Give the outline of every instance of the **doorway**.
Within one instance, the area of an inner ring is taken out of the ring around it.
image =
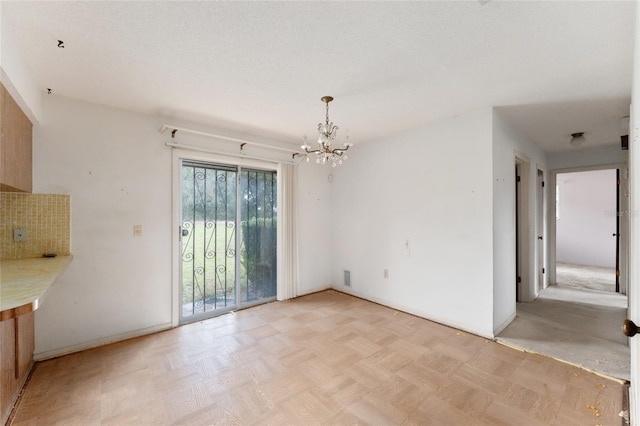
[[[275,171],[252,169],[239,166],[183,160],[181,166],[180,246],[179,277],[180,300],[179,321],[185,323],[217,315],[244,307],[275,300],[277,284],[277,177]]]
[[[606,169],[561,173],[557,173],[556,184],[556,283],[561,286],[602,291],[619,292],[620,225],[619,213],[620,209],[618,195],[619,170],[615,169]]]

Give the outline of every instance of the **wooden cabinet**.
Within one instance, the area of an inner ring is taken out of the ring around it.
[[[55,258],[34,258],[0,261],[0,270],[2,270],[2,280],[0,280],[0,416],[0,426],[5,424],[13,406],[33,366],[33,360],[35,345],[34,310],[40,306],[46,293],[69,264],[72,256],[59,256]]]
[[[0,321],[0,404],[1,424],[5,424],[11,412],[13,406],[30,372],[33,365],[34,341],[34,312],[29,312],[24,314]]]
[[[0,191],[7,191],[32,192],[32,137],[33,127],[31,122],[3,85],[0,83]]]

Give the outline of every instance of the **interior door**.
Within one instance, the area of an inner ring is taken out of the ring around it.
[[[629,145],[629,190],[630,248],[630,253],[628,287],[627,292],[629,303],[628,319],[640,325],[640,287],[637,283],[640,279],[640,215],[631,213],[640,211],[640,151],[639,147],[640,141],[640,117],[636,105],[640,104],[640,83],[640,76],[636,75],[634,81],[633,103],[631,107],[631,120],[630,133],[631,141]],[[640,420],[640,362],[640,336],[636,335],[630,339],[631,377],[631,386],[630,403],[632,424],[637,424]],[[636,11],[636,23],[638,36],[640,36],[640,7]],[[636,59],[640,59],[640,43],[636,43]]]
[[[613,235],[615,238],[615,275],[616,273],[615,282],[615,292],[621,292],[620,283],[621,268],[620,263],[620,240],[621,236],[620,223],[621,210],[620,195],[620,188],[621,178],[620,169],[616,169],[616,214],[616,229]]]
[[[544,289],[545,264],[544,261],[544,175],[542,170],[537,170],[537,189],[536,212],[536,227],[537,231],[536,250],[537,263],[538,291]]]
[[[516,302],[520,302],[521,298],[520,293],[521,273],[520,232],[520,183],[521,179],[520,174],[520,167],[517,163],[515,166],[515,227],[516,271],[515,281],[516,291]]]

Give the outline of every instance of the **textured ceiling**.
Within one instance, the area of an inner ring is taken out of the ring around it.
[[[628,114],[631,88],[634,2],[205,2],[6,2],[2,2],[2,44],[13,43],[34,82],[43,90],[51,87],[56,94],[144,112],[163,114],[254,135],[263,135],[297,143],[304,133],[312,134],[324,115],[322,95],[332,95],[331,119],[348,132],[353,142],[360,144],[484,106],[500,106],[505,115],[548,152],[567,149],[569,133],[585,130],[590,146],[619,143],[619,118]],[[57,39],[64,40],[65,49],[57,48]]]

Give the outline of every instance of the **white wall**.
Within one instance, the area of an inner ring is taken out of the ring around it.
[[[590,171],[558,174],[556,180],[559,193],[559,218],[556,222],[556,261],[561,262],[600,267],[615,268],[616,264],[616,239],[612,236],[616,231],[616,170],[598,170]]]
[[[355,146],[346,166],[335,168],[332,187],[333,205],[333,282],[335,288],[344,291],[487,337],[493,336],[492,203],[491,108],[486,108],[380,141]],[[352,288],[343,286],[343,272],[346,268],[351,271]],[[389,278],[383,278],[383,269],[389,269]]]
[[[40,359],[170,327],[172,318],[172,220],[172,150],[163,144],[169,137],[168,132],[162,135],[157,131],[166,119],[52,95],[43,97],[44,123],[34,127],[34,192],[71,194],[71,248],[74,258],[69,267],[48,294],[45,303],[36,312],[36,357]],[[321,238],[318,231],[310,230],[314,223],[328,220],[328,206],[319,209],[320,197],[324,203],[328,197],[325,177],[304,170],[301,174],[300,191],[308,195],[300,197],[299,210],[305,214],[299,222],[305,238]],[[319,269],[329,270],[330,257],[324,247],[300,248],[301,293],[329,286],[329,273],[320,274]],[[133,238],[132,225],[142,225],[143,238]]]
[[[52,95],[44,97],[44,124],[34,127],[34,192],[71,194],[71,249],[74,259],[55,287],[49,293],[46,301],[36,313],[36,358],[93,342],[102,343],[104,339],[115,339],[119,336],[170,326],[171,320],[171,151],[158,141],[159,122],[154,117],[72,100]],[[142,225],[143,238],[133,238],[132,227],[136,224]]]
[[[300,225],[298,229],[299,261],[299,295],[305,294],[329,288],[332,281],[331,256],[331,233],[327,231],[331,229],[335,221],[331,214],[331,184],[328,178],[332,169],[315,164],[304,162],[298,166],[298,221]]]
[[[628,159],[628,151],[621,149],[620,145],[612,145],[603,147],[589,148],[582,148],[548,155],[548,164],[549,170],[553,170],[577,168],[584,168],[609,164],[613,165],[622,164],[626,164]]]
[[[17,47],[19,44],[15,38],[17,34],[10,30],[15,24],[8,22],[9,14],[3,13],[4,6],[0,2],[0,80],[5,87],[33,124],[40,123],[42,116],[41,94],[44,88],[39,88],[34,84],[28,68],[24,66],[24,61],[22,60],[21,53]]]
[[[542,264],[546,264],[546,254],[543,259],[537,259],[537,251],[533,249],[536,239],[536,184],[538,168],[547,174],[545,154],[525,136],[516,129],[494,109],[493,122],[493,226],[494,252],[493,260],[494,286],[493,292],[494,302],[494,330],[497,334],[515,317],[516,307],[515,277],[516,273],[515,196],[515,160],[516,156],[528,162],[528,167],[524,168],[528,174],[522,177],[525,184],[528,180],[528,185],[521,186],[521,193],[530,212],[528,222],[523,226],[525,233],[521,236],[530,245],[530,250],[524,253],[524,271],[528,270],[528,274],[522,276],[521,292],[523,301],[533,301],[537,296],[537,271]]]

